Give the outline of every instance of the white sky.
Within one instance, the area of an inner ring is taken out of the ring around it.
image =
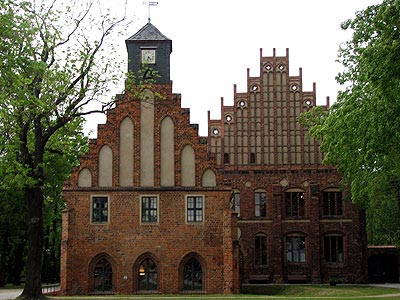
[[[263,56],[270,56],[274,47],[278,56],[284,56],[287,47],[289,50],[290,75],[298,75],[300,66],[303,71],[303,91],[312,91],[312,83],[316,81],[317,103],[324,104],[327,95],[331,97],[331,103],[335,100],[338,88],[334,78],[341,68],[336,61],[339,44],[350,38],[350,32],[341,30],[340,25],[345,19],[354,18],[355,12],[382,1],[374,0],[205,0],[200,1],[178,0],[158,0],[158,6],[151,7],[151,23],[172,40],[171,67],[171,79],[173,83],[173,92],[182,94],[182,107],[191,108],[191,123],[200,124],[200,135],[207,135],[207,111],[210,110],[212,119],[220,118],[220,100],[223,96],[225,105],[233,105],[233,84],[237,84],[237,92],[246,92],[246,84],[247,68],[250,68],[250,76],[259,76],[259,49],[263,47]],[[142,0],[127,0],[127,16],[133,21],[128,30],[127,36],[118,37],[115,41],[123,58],[127,61],[125,39],[134,34],[147,23],[148,14]],[[86,131],[96,130],[97,123],[105,123],[105,118],[97,116],[91,118],[86,127]],[[125,0],[98,0],[108,6],[112,1],[112,10],[122,9]],[[124,83],[121,79],[121,90]],[[97,136],[92,132],[91,137]]]

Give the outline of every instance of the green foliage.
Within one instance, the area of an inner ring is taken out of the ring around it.
[[[368,209],[369,228],[374,230],[374,238],[380,234],[379,243],[400,243],[398,230],[386,232],[390,227],[378,229],[378,224],[398,224],[400,193],[399,187],[400,177],[400,16],[400,0],[385,0],[380,4],[367,7],[365,10],[358,12],[353,20],[348,20],[341,25],[343,29],[353,31],[353,37],[339,48],[339,61],[345,69],[337,75],[337,81],[344,86],[344,90],[339,92],[337,101],[327,112],[321,113],[315,109],[301,120],[304,124],[312,126],[310,133],[322,140],[321,149],[326,155],[325,162],[336,166],[343,175],[343,183],[350,187],[352,200]],[[391,185],[397,188],[387,188]],[[384,214],[390,210],[391,214]]]
[[[113,101],[103,101],[112,86],[123,78],[122,61],[116,53],[111,42],[106,45],[105,41],[118,26],[125,21],[125,16],[118,20],[108,13],[93,13],[94,1],[85,1],[39,0],[35,1],[13,0],[0,0],[0,226],[0,278],[5,265],[11,265],[14,251],[27,258],[26,275],[27,281],[21,299],[42,299],[40,283],[42,260],[44,270],[41,278],[45,279],[47,271],[57,274],[61,233],[61,212],[65,205],[61,193],[64,180],[69,176],[72,167],[78,164],[78,157],[88,149],[88,144],[82,133],[83,116],[97,112],[104,113],[114,105]],[[141,74],[137,74],[138,82],[129,80],[137,77],[130,75],[127,80],[127,91],[138,97],[151,87],[158,74],[146,65]],[[42,249],[43,255],[38,255]]]
[[[56,260],[59,253],[61,210],[65,207],[61,195],[63,182],[68,176],[72,167],[78,163],[77,158],[87,150],[87,141],[82,134],[83,116],[96,112],[104,112],[104,108],[89,105],[95,103],[103,104],[101,99],[109,91],[109,87],[122,76],[121,61],[111,47],[105,47],[105,40],[123,19],[116,20],[107,13],[100,15],[90,13],[95,2],[68,1],[68,5],[57,0],[49,1],[0,0],[0,183],[0,218],[1,222],[0,243],[1,258],[0,263],[0,276],[5,263],[10,265],[13,246],[29,239],[27,251],[26,283],[22,298],[27,299],[42,298],[40,284],[42,255],[37,255],[44,247],[52,257],[43,256],[46,266],[58,264]],[[44,240],[42,224],[45,232]],[[21,246],[17,249],[21,254]]]

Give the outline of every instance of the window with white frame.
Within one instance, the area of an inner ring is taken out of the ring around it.
[[[203,216],[204,210],[203,196],[187,196],[186,199],[187,218],[187,222],[192,223],[199,222],[203,222],[204,214]]]
[[[144,223],[157,223],[158,221],[158,197],[156,196],[142,196],[141,199],[141,222]]]

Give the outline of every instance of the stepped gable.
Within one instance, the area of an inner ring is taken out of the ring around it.
[[[297,122],[297,117],[303,112],[316,105],[316,87],[314,82],[312,91],[304,91],[302,84],[302,68],[299,69],[299,75],[295,76],[289,75],[289,51],[286,49],[286,56],[277,56],[274,48],[272,56],[264,57],[260,48],[260,76],[252,77],[248,68],[247,73],[247,92],[238,92],[234,85],[234,102],[232,106],[225,105],[221,98],[221,120],[211,120],[208,116],[210,153],[216,157],[217,165],[226,169],[258,169],[283,167],[288,168],[301,168],[307,166],[317,166],[322,167],[323,154],[319,151],[319,142],[307,134],[307,130]],[[327,102],[326,107],[330,104]]]
[[[196,186],[201,186],[201,176],[205,170],[210,169],[215,170],[214,160],[208,156],[207,143],[207,139],[198,135],[198,124],[190,124],[190,109],[186,108],[181,108],[181,94],[172,94],[172,86],[166,84],[152,86],[153,91],[162,95],[162,99],[156,97],[154,105],[154,118],[155,146],[158,150],[160,146],[160,125],[162,120],[166,117],[170,117],[174,120],[175,132],[175,158],[176,180],[175,185],[180,187],[180,175],[181,163],[179,155],[182,148],[186,145],[190,145],[195,149],[196,157]],[[132,120],[134,128],[139,128],[140,124],[140,113],[141,103],[140,99],[136,99],[129,94],[124,94],[120,99],[116,101],[116,106],[107,112],[107,119],[105,124],[99,124],[98,129],[97,138],[90,140],[88,154],[84,155],[80,158],[80,166],[74,168],[70,181],[66,183],[66,188],[73,189],[78,187],[78,177],[81,170],[88,169],[92,175],[92,187],[98,187],[98,178],[99,168],[98,164],[100,151],[103,146],[109,146],[112,150],[113,156],[112,183],[112,187],[119,187],[119,128],[121,123],[126,117]],[[134,161],[134,169],[139,171],[140,157],[140,146],[138,142],[135,142],[134,147],[135,158]],[[160,174],[160,151],[157,151],[155,161],[158,162],[155,166],[155,174]],[[140,177],[136,170],[132,187],[140,187]],[[134,133],[134,141],[141,141],[140,140],[140,133],[137,129]],[[155,177],[155,186],[160,186],[160,177]],[[220,176],[217,177],[217,185],[221,184],[222,180]]]

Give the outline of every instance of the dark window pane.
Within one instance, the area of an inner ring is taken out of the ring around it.
[[[340,192],[324,192],[323,195],[323,214],[326,216],[341,216],[343,213],[343,208],[342,193]]]
[[[94,269],[94,291],[112,291],[113,287],[112,278],[113,273],[112,268],[110,264],[107,260],[103,258],[103,259],[99,260]]]
[[[197,259],[196,258],[192,258],[185,264],[183,272],[183,290],[186,291],[201,291],[203,288],[203,274],[201,265]]]
[[[256,236],[255,239],[255,252],[254,250],[255,256],[255,265],[258,266],[265,266],[267,263],[267,240],[266,236]]]
[[[266,197],[266,193],[264,192],[255,192],[254,194],[255,212],[255,216],[258,217],[266,217],[267,215]]]
[[[199,196],[196,197],[190,196],[188,197],[187,198],[187,221],[190,222],[202,222],[203,220],[203,197]]]
[[[287,237],[286,240],[286,251],[287,261],[290,262],[306,262],[306,258],[305,237]]]
[[[305,196],[304,192],[286,192],[285,195],[285,212],[286,216],[291,217],[303,217],[305,214]]]
[[[331,236],[325,236],[324,239],[324,255],[325,261],[330,262],[342,262],[343,260],[343,236],[338,235],[335,235]]]
[[[138,272],[139,290],[144,291],[156,291],[158,288],[158,278],[157,267],[153,260],[149,258],[146,258],[142,263],[139,268]]]
[[[93,197],[92,200],[93,201],[92,208],[92,222],[101,223],[108,222],[108,197]]]
[[[141,208],[142,212],[142,222],[145,223],[156,223],[157,221],[157,197],[153,196],[151,197],[142,197],[142,202],[141,200],[142,206]]]

